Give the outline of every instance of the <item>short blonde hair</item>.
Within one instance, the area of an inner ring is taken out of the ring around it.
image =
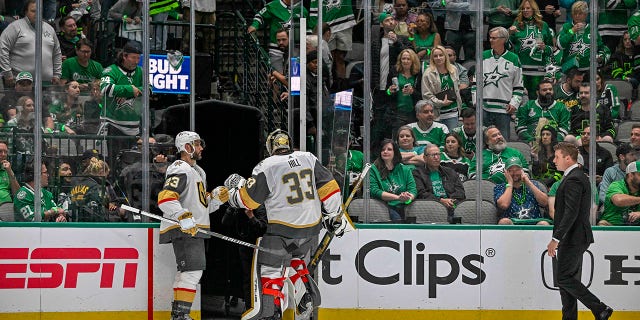
[[[588,6],[587,2],[583,1],[577,1],[572,5],[571,10],[571,15],[582,13],[587,14],[588,12]]]
[[[83,175],[94,176],[106,176],[110,170],[108,165],[106,162],[95,157],[92,157],[89,162],[83,173],[85,174]]]

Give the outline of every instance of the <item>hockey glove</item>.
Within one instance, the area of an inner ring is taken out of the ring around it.
[[[194,237],[197,234],[198,228],[193,217],[191,212],[187,211],[186,211],[178,218],[179,224],[182,232],[189,234]]]
[[[344,233],[348,223],[346,219],[343,215],[325,215],[323,218],[323,225],[325,229],[329,232],[333,233],[336,237],[341,237]]]
[[[234,189],[238,189],[244,186],[246,180],[243,177],[238,174],[234,173],[235,174],[232,174],[225,180],[224,185],[228,190]]]

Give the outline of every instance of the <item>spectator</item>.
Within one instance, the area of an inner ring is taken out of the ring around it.
[[[88,92],[91,88],[91,83],[97,79],[100,80],[103,70],[103,66],[98,62],[90,58],[93,50],[91,43],[86,39],[82,39],[75,43],[75,50],[76,54],[74,57],[68,58],[62,63],[62,72],[60,84],[63,85],[72,80],[79,82],[81,92]]]
[[[448,46],[444,46],[446,52],[450,63],[455,66],[460,81],[459,88],[461,91],[469,88],[470,83],[468,75],[468,69],[463,66],[457,62],[457,55],[455,50],[452,46],[446,45]],[[473,104],[471,103],[466,106],[470,106]],[[461,93],[462,97],[462,91]]]
[[[631,147],[636,150],[640,149],[640,123],[637,123],[632,125],[632,127],[629,140],[630,140]]]
[[[557,84],[554,88],[554,96],[555,100],[561,102],[570,110],[576,106],[580,106],[580,102],[578,98],[578,94],[580,86],[584,79],[584,73],[576,68],[571,68],[566,72],[565,81],[561,84]]]
[[[14,87],[16,81],[15,76],[21,72],[26,71],[34,75],[35,69],[36,42],[35,39],[36,36],[34,27],[36,15],[36,5],[35,0],[27,0],[24,11],[25,17],[13,22],[4,30],[0,36],[0,70],[4,79],[4,83],[5,87]],[[43,21],[42,30],[42,69],[41,78],[37,81],[42,81],[44,85],[53,84],[58,84],[61,74],[61,65],[62,61],[60,47],[58,39],[55,35],[55,31],[52,26]]]
[[[617,89],[614,85],[610,84],[605,84],[602,76],[602,72],[599,70],[596,75],[597,102],[597,105],[609,110],[612,119],[620,119],[619,112],[621,104]]]
[[[417,15],[415,24],[416,26],[414,32],[410,35],[413,39],[413,44],[416,52],[421,61],[428,65],[432,48],[441,45],[441,40],[433,16],[429,13],[422,12]]]
[[[0,220],[5,221],[14,221],[14,214],[13,197],[20,187],[20,185],[16,178],[11,164],[8,159],[8,151],[9,151],[7,142],[0,140],[0,216]]]
[[[626,174],[624,180],[619,180],[612,182],[608,188],[607,188],[603,214],[597,224],[599,226],[616,226],[628,224],[637,225],[640,223],[640,188],[640,174],[639,170],[640,164],[637,160],[629,164],[626,168]]]
[[[166,50],[167,29],[164,25],[170,16],[176,20],[183,20],[183,15],[177,11],[181,9],[180,1],[176,0],[150,0],[149,5],[149,14],[152,21],[159,24],[152,24],[150,32],[151,32],[150,47],[151,50]],[[212,1],[214,7],[216,2]],[[195,4],[199,4],[197,0]],[[215,21],[215,14],[214,17],[214,21],[212,25]],[[191,2],[189,1],[187,5]]]
[[[73,186],[73,173],[71,164],[68,162],[60,162],[58,169],[57,192],[58,190],[57,202],[62,209],[68,212],[69,208],[70,200],[70,193]]]
[[[169,164],[167,156],[172,154],[167,151],[174,148],[167,148],[166,146],[173,147],[173,140],[169,135],[163,144],[159,145],[154,137],[149,137],[150,163],[148,172],[149,176],[148,180],[151,198],[149,202],[150,206],[150,212],[158,214],[162,214],[157,203],[157,195],[163,188],[165,180],[165,174]],[[142,188],[144,175],[142,159],[143,141],[141,138],[137,140],[137,150],[141,153],[136,155],[133,163],[127,163],[119,162],[121,166],[125,166],[119,173],[118,180],[125,189],[130,205],[138,208],[142,207],[143,199]]]
[[[391,108],[396,110],[395,119],[393,126],[394,131],[402,125],[416,121],[416,115],[414,107],[415,103],[419,101],[421,96],[422,76],[420,62],[418,57],[412,49],[404,49],[398,57],[395,67],[391,72],[392,77],[392,83],[387,90],[387,94],[391,96],[395,95],[396,108]]]
[[[27,133],[16,135],[13,144],[14,150],[20,154],[33,154],[34,150],[34,144],[33,135],[28,135],[33,133],[33,129],[35,125],[34,117],[35,105],[33,99],[28,96],[24,96],[18,99],[17,106],[19,110],[15,118],[6,123],[4,130],[7,131],[11,131],[17,133]],[[40,124],[42,129],[46,130],[44,126],[45,119],[43,117],[43,122]],[[47,119],[51,119],[50,115]]]
[[[460,114],[462,119],[462,125],[453,129],[452,132],[458,134],[462,141],[461,146],[466,152],[465,156],[470,159],[474,157],[476,150],[476,113],[474,108],[463,108]],[[486,127],[482,126],[482,131],[484,131]]]
[[[589,24],[586,21],[588,14],[588,4],[584,1],[576,1],[571,8],[571,15],[574,22],[566,22],[558,33],[557,44],[558,48],[563,51],[561,63],[564,69],[570,66],[574,66],[583,71],[587,71],[591,65],[590,56],[590,44],[592,40]],[[596,34],[597,54],[597,65],[602,66],[607,62],[610,56],[609,48],[603,44],[600,34]]]
[[[416,142],[416,138],[414,132],[410,126],[405,125],[400,127],[397,131],[397,136],[398,144],[401,154],[402,159],[402,163],[413,170],[416,166],[424,164],[424,158],[422,155],[425,148],[425,145],[418,146]]]
[[[74,220],[82,222],[125,222],[131,220],[127,211],[119,207],[122,201],[117,197],[113,188],[106,178],[109,174],[109,167],[107,163],[94,157],[90,159],[89,163],[83,173],[84,177],[79,178],[71,192],[71,204]]]
[[[55,100],[49,108],[54,120],[56,131],[63,132],[70,134],[76,134],[76,132],[82,124],[83,112],[83,108],[77,99],[80,95],[80,89],[78,81],[70,81],[65,84],[64,89],[64,94],[62,100]]]
[[[435,107],[439,122],[447,126],[449,132],[458,125],[459,110],[463,104],[459,92],[459,85],[460,81],[457,73],[457,69],[450,63],[449,58],[444,47],[439,45],[432,48],[430,59],[430,63],[422,78],[422,98],[430,102]]]
[[[498,27],[502,27],[506,29],[510,27],[513,23],[515,18],[519,13],[518,5],[518,1],[514,0],[490,0],[489,4],[490,8],[487,21],[488,21],[489,30]],[[489,34],[492,32],[490,30]]]
[[[435,121],[435,114],[433,105],[429,102],[425,100],[421,100],[416,103],[415,109],[416,111],[416,117],[418,121],[407,125],[413,129],[413,130],[417,140],[417,144],[421,146],[425,146],[429,144],[434,144],[438,146],[443,146],[445,141],[445,135],[450,132],[447,127],[443,124]]]
[[[216,1],[202,0],[194,0],[194,7],[195,15],[194,24],[208,25],[212,26],[208,28],[201,27],[196,29],[196,38],[201,40],[196,42],[197,52],[213,53],[214,37],[214,27],[216,20]],[[183,52],[189,52],[190,34],[194,32],[190,32],[187,27],[183,30],[182,49]],[[182,1],[183,7],[183,18],[188,24],[190,21],[190,1]],[[271,35],[273,41],[273,33],[282,26],[272,24]],[[264,20],[268,20],[269,15],[265,13]],[[282,0],[288,4],[290,0]],[[288,12],[285,17],[291,17]],[[269,3],[266,7],[270,7]],[[260,14],[259,12],[256,16]]]
[[[446,2],[446,17],[444,27],[446,31],[445,36],[445,43],[452,46],[455,52],[460,53],[462,48],[464,53],[464,60],[470,61],[475,59],[475,45],[476,41],[475,30],[477,30],[476,21],[480,1],[472,0],[452,0]]]
[[[550,79],[543,79],[538,83],[536,100],[530,100],[523,106],[519,108],[516,114],[516,132],[522,141],[533,145],[539,133],[540,128],[547,124],[557,128],[557,140],[562,141],[568,133],[571,116],[565,105],[558,101],[554,100],[553,85]],[[550,149],[551,153],[548,155],[553,156],[553,149]]]
[[[514,115],[521,103],[523,94],[522,73],[518,56],[512,52],[506,49],[505,45],[509,35],[507,29],[500,27],[489,30],[491,49],[484,52],[483,57],[483,65],[484,85],[483,94],[484,124],[489,125],[495,125],[502,133],[507,140],[510,140],[510,128],[511,116]]]
[[[390,219],[393,221],[401,221],[405,219],[404,211],[405,207],[413,201],[417,194],[416,185],[410,169],[401,163],[401,155],[398,145],[389,139],[384,139],[381,144],[381,149],[380,156],[375,160],[370,173],[370,189],[371,197],[377,199],[384,201],[387,205],[389,212]]]
[[[58,39],[62,56],[62,60],[63,62],[68,58],[76,56],[76,43],[82,38],[79,36],[76,21],[72,16],[65,16],[59,20],[59,26],[60,32],[58,35]]]
[[[513,52],[518,55],[522,69],[523,84],[528,93],[529,99],[535,99],[538,87],[538,83],[543,79],[545,73],[544,67],[552,62],[553,40],[553,33],[547,24],[542,19],[538,5],[534,0],[524,0],[520,5],[517,15],[513,24],[509,29],[511,35],[510,40],[513,45]]]
[[[142,8],[142,2],[135,0],[118,0],[108,11],[108,18],[114,20],[121,21],[128,24],[141,24]]]
[[[590,104],[590,84],[586,82],[580,85],[579,93],[580,101],[580,107],[571,109],[571,115],[569,135],[566,136],[565,141],[571,142],[575,141],[577,136],[590,125],[589,122],[590,116],[589,114],[591,109]],[[613,137],[615,136],[615,132],[610,111],[608,108],[598,104],[595,109],[596,113],[596,120],[597,136],[596,141],[613,142]]]
[[[556,129],[553,125],[548,124],[541,127],[539,136],[531,149],[532,167],[532,177],[537,180],[540,181],[549,188],[557,181],[558,181],[562,178],[562,174],[557,170],[553,161],[555,154],[554,147],[558,142],[558,137]]]
[[[26,182],[17,192],[15,197],[14,204],[15,221],[24,221],[28,222],[37,221],[34,219],[35,211],[35,183],[34,185],[35,175],[34,164],[32,160],[26,165],[24,174]],[[46,164],[42,162],[41,167],[41,176],[39,189],[41,198],[41,203],[40,207],[41,213],[41,221],[45,222],[49,221],[54,222],[67,222],[66,212],[55,203],[54,196],[49,190],[45,189],[48,185],[49,175]]]
[[[87,134],[96,134],[98,130],[100,123],[100,115],[102,111],[102,97],[100,89],[101,80],[96,78],[90,85],[90,95],[88,100],[84,104],[84,112],[83,131]]]
[[[560,8],[558,0],[539,0],[538,3],[539,8],[541,9],[540,12],[542,16],[542,20],[547,23],[547,24],[554,35],[556,32],[556,18],[561,15]]]
[[[398,23],[394,30],[397,35],[408,36],[412,33],[416,23],[417,15],[409,11],[409,6],[407,0],[394,0],[394,18]]]
[[[4,109],[13,106],[18,107],[22,105],[18,103],[19,98],[26,96],[30,97],[33,103],[34,94],[33,89],[33,78],[31,72],[25,71],[20,73],[16,76],[15,87],[7,92],[0,101],[0,106]],[[48,106],[49,96],[45,95],[43,99],[42,115],[43,123],[46,132],[53,132],[54,127],[54,123],[49,111]]]
[[[606,169],[613,165],[613,159],[611,153],[606,149],[602,147],[596,142],[595,150],[596,152],[596,163],[595,161],[596,168],[595,172],[596,178],[596,185],[600,184],[603,175]],[[578,148],[579,152],[585,160],[584,170],[589,173],[589,154],[590,150],[589,146],[590,136],[590,129],[592,129],[588,126],[583,129],[581,139],[582,145]]]
[[[292,5],[291,0],[274,0],[266,4],[266,6],[255,15],[253,21],[246,31],[252,33],[265,26],[269,27],[270,33],[269,54],[271,63],[275,70],[282,72],[284,69],[283,53],[279,49],[276,39],[276,31],[286,26],[290,26],[290,21],[293,11],[294,19],[299,19],[300,8],[302,1]],[[302,10],[304,19],[308,17],[308,12],[304,7]]]
[[[451,168],[441,165],[441,153],[439,148],[433,144],[424,149],[424,166],[417,166],[413,173],[413,177],[416,183],[417,195],[417,199],[423,199],[437,201],[441,203],[447,208],[450,222],[456,206],[459,202],[465,200],[465,193],[463,185],[456,171]]]
[[[605,202],[607,190],[611,183],[618,180],[623,180],[625,177],[625,170],[629,164],[636,161],[638,154],[636,150],[632,149],[630,144],[626,143],[621,143],[616,149],[616,156],[618,163],[606,168],[602,177],[602,180],[599,185],[599,199]]]
[[[597,25],[598,33],[602,38],[603,44],[612,52],[615,50],[623,35],[627,30],[627,22],[630,18],[631,10],[636,10],[638,3],[634,0],[624,0],[611,3],[598,2],[598,21]]]
[[[456,133],[447,133],[445,140],[445,145],[440,148],[441,152],[441,165],[445,167],[449,167],[457,172],[461,181],[467,180],[468,176],[470,160],[466,157],[466,153],[462,145],[461,137]]]
[[[380,78],[375,83],[378,89],[375,92],[373,111],[373,121],[372,144],[376,145],[385,138],[391,138],[393,133],[393,125],[396,121],[392,109],[391,99],[388,98],[386,91],[392,84],[392,72],[400,52],[411,47],[411,43],[406,36],[397,36],[393,30],[397,23],[392,15],[383,12],[378,17],[381,28],[381,35],[379,43],[380,49],[375,52],[380,54],[378,58],[372,60],[380,62],[377,74]]]
[[[482,151],[482,157],[483,161],[482,168],[482,179],[487,179],[492,181],[497,184],[506,182],[505,173],[505,165],[507,160],[515,157],[519,158],[525,173],[528,172],[529,166],[523,154],[516,149],[509,147],[506,141],[502,135],[499,129],[494,126],[489,126],[484,131],[484,139],[486,147]],[[474,179],[476,175],[476,156],[471,161],[469,168],[469,178]]]
[[[10,105],[6,107],[5,107],[2,113],[2,117],[0,120],[0,127],[4,126],[7,122],[13,119],[17,116],[17,108],[14,106]]]
[[[116,63],[106,68],[103,72],[100,86],[103,99],[103,108],[101,114],[102,123],[98,134],[102,134],[105,127],[109,136],[127,136],[132,137],[139,134],[142,89],[143,83],[143,71],[138,65],[140,59],[141,49],[138,42],[129,41],[118,55]],[[122,139],[111,139],[108,146],[109,154],[112,158],[124,149],[130,149],[132,144],[130,140]]]
[[[633,91],[631,98],[631,100],[635,100],[637,98],[638,78],[637,73],[634,73],[634,44],[630,37],[629,32],[625,31],[619,43],[611,57],[608,64],[604,67],[606,71],[605,76],[606,79],[624,80],[627,81],[632,85]]]
[[[541,189],[542,187],[538,181],[532,181],[529,177],[523,170],[520,158],[516,157],[512,157],[507,160],[506,165],[507,172],[505,173],[506,183],[497,184],[494,188],[494,198],[496,205],[500,212],[498,224],[504,225],[523,224],[551,225],[551,220],[545,218],[540,207],[546,207],[548,201],[548,197]]]
[[[353,28],[356,24],[355,17],[353,13],[352,4],[352,0],[345,0],[331,6],[325,5],[322,6],[322,11],[323,22],[330,26],[331,36],[328,42],[335,65],[336,77],[342,79],[346,79],[346,64],[345,60],[346,54],[352,50],[352,34]],[[309,20],[310,28],[314,29],[318,23],[317,19],[318,15],[318,0],[311,1],[310,12],[311,17]]]

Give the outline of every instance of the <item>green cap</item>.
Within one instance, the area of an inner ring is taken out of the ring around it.
[[[386,18],[390,16],[387,12],[382,12],[382,14],[381,12],[378,18],[380,24],[381,23],[386,19]]]
[[[517,157],[512,157],[508,159],[506,163],[506,169],[508,169],[513,166],[515,165],[521,168],[523,167],[521,160]]]

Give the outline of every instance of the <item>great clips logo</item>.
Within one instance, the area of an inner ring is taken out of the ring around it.
[[[135,288],[136,284],[139,254],[136,248],[40,248],[0,248],[0,289],[49,288],[63,288],[70,289],[78,287],[78,279],[85,274],[99,274],[100,278],[99,283],[99,288],[113,288],[116,280],[116,287]]]
[[[390,240],[375,240],[365,244],[359,249],[355,258],[355,269],[361,279],[376,285],[392,285],[402,281],[403,285],[428,285],[428,298],[437,298],[437,286],[452,284],[458,280],[467,285],[480,285],[486,278],[486,274],[482,269],[484,257],[477,254],[471,254],[458,258],[445,253],[425,253],[426,245],[421,242],[415,243],[410,240],[406,240],[401,243]],[[372,270],[376,263],[386,263],[378,260],[367,262],[367,256],[376,256],[385,255],[388,260],[402,259],[402,265],[397,272],[388,274],[376,274]],[[330,285],[339,285],[342,281],[342,275],[332,275],[331,268],[331,262],[341,260],[341,255],[332,255],[328,249],[323,259],[322,278],[324,282]]]

